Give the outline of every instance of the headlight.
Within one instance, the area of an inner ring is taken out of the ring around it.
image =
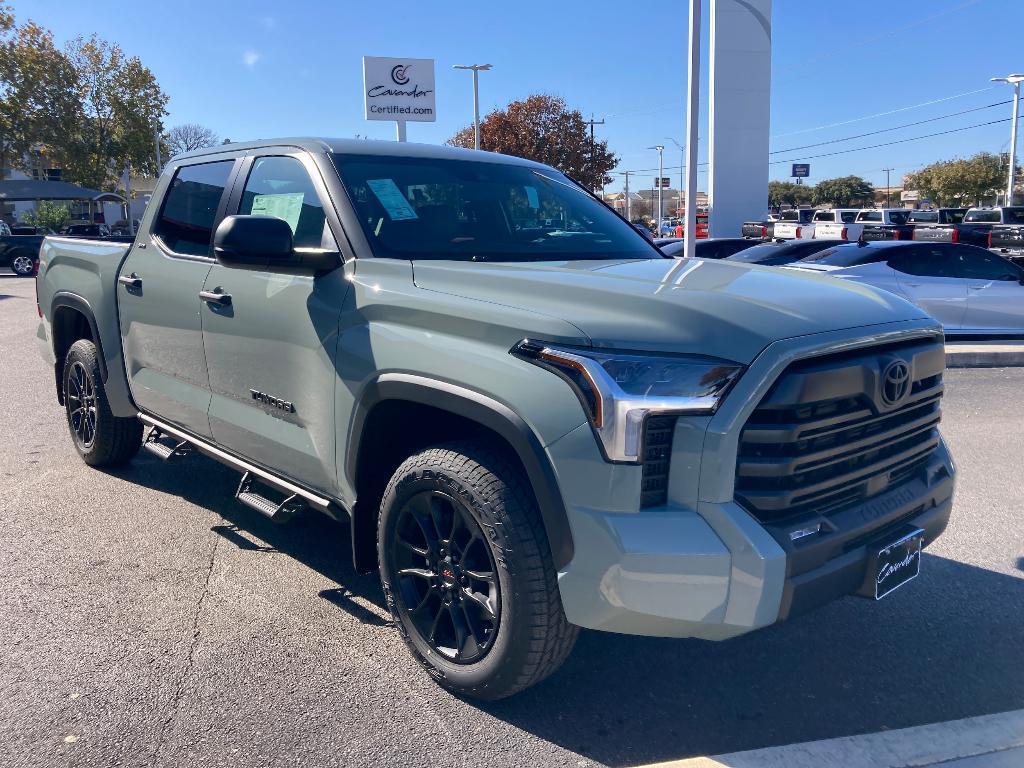
[[[641,454],[644,419],[651,414],[685,414],[696,415],[713,413],[724,395],[742,370],[742,366],[734,362],[703,356],[608,352],[551,345],[527,339],[513,347],[512,354],[555,373],[568,382],[580,400],[609,460],[621,462],[637,462]]]

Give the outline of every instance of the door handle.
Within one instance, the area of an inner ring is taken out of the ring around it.
[[[199,292],[198,297],[205,302],[222,306],[229,306],[232,302],[232,298],[230,294],[217,291],[204,291]]]
[[[118,277],[118,282],[131,288],[141,288],[142,284],[142,279],[134,272],[127,276],[122,275]]]

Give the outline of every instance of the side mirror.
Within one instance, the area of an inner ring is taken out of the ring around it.
[[[231,268],[297,274],[314,274],[330,271],[341,263],[338,252],[312,248],[294,249],[291,226],[282,219],[270,216],[232,215],[224,218],[214,234],[214,254],[219,264]]]

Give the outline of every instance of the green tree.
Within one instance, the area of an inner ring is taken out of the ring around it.
[[[35,156],[44,155],[51,167],[64,167],[68,180],[97,188],[111,187],[127,165],[140,172],[155,172],[154,134],[164,113],[167,97],[160,89],[152,72],[136,57],[127,57],[119,46],[94,37],[71,40],[62,51],[55,46],[50,32],[31,21],[16,25],[9,7],[0,5],[0,148],[10,165],[25,168]]]
[[[828,204],[834,207],[845,207],[859,205],[873,205],[874,195],[874,186],[859,176],[850,175],[833,179],[822,180],[814,187],[814,204]]]
[[[568,109],[563,98],[548,95],[533,95],[524,100],[512,102],[506,109],[493,111],[480,123],[480,149],[521,157],[550,165],[558,169],[589,189],[597,189],[613,180],[607,173],[617,164],[617,157],[609,151],[605,140],[597,140],[591,145],[590,133],[580,111]],[[467,126],[446,142],[454,146],[472,148],[474,144],[473,126]]]
[[[915,189],[938,205],[975,205],[1003,191],[1006,183],[1007,167],[998,155],[982,152],[968,158],[936,162],[908,175],[904,185],[905,189]]]
[[[58,147],[70,176],[80,183],[94,187],[105,187],[128,166],[140,172],[155,173],[154,129],[165,112],[167,97],[160,89],[153,75],[137,57],[126,57],[119,46],[94,37],[77,38],[69,43],[66,54],[76,74],[80,108],[72,136]]]
[[[777,208],[783,205],[797,206],[810,203],[813,198],[814,187],[786,181],[769,181],[768,186],[768,198],[769,206]]]
[[[70,125],[74,122],[77,103],[74,72],[66,57],[55,45],[51,33],[31,21],[17,27],[8,7],[0,6],[0,167],[25,167],[32,157],[45,153],[65,138]]]
[[[64,205],[48,201],[40,201],[35,210],[24,215],[23,220],[31,226],[40,227],[46,227],[56,232],[61,230],[69,221],[70,215],[68,208]]]

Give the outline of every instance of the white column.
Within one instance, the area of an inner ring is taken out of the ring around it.
[[[691,258],[695,252],[696,222],[697,156],[697,142],[699,119],[700,49],[701,5],[702,0],[690,0],[688,31],[689,36],[688,51],[687,107],[686,118],[686,182],[684,255]]]
[[[710,0],[708,183],[710,236],[715,237],[738,237],[743,221],[761,216],[767,208],[767,201],[771,68],[771,0]]]

